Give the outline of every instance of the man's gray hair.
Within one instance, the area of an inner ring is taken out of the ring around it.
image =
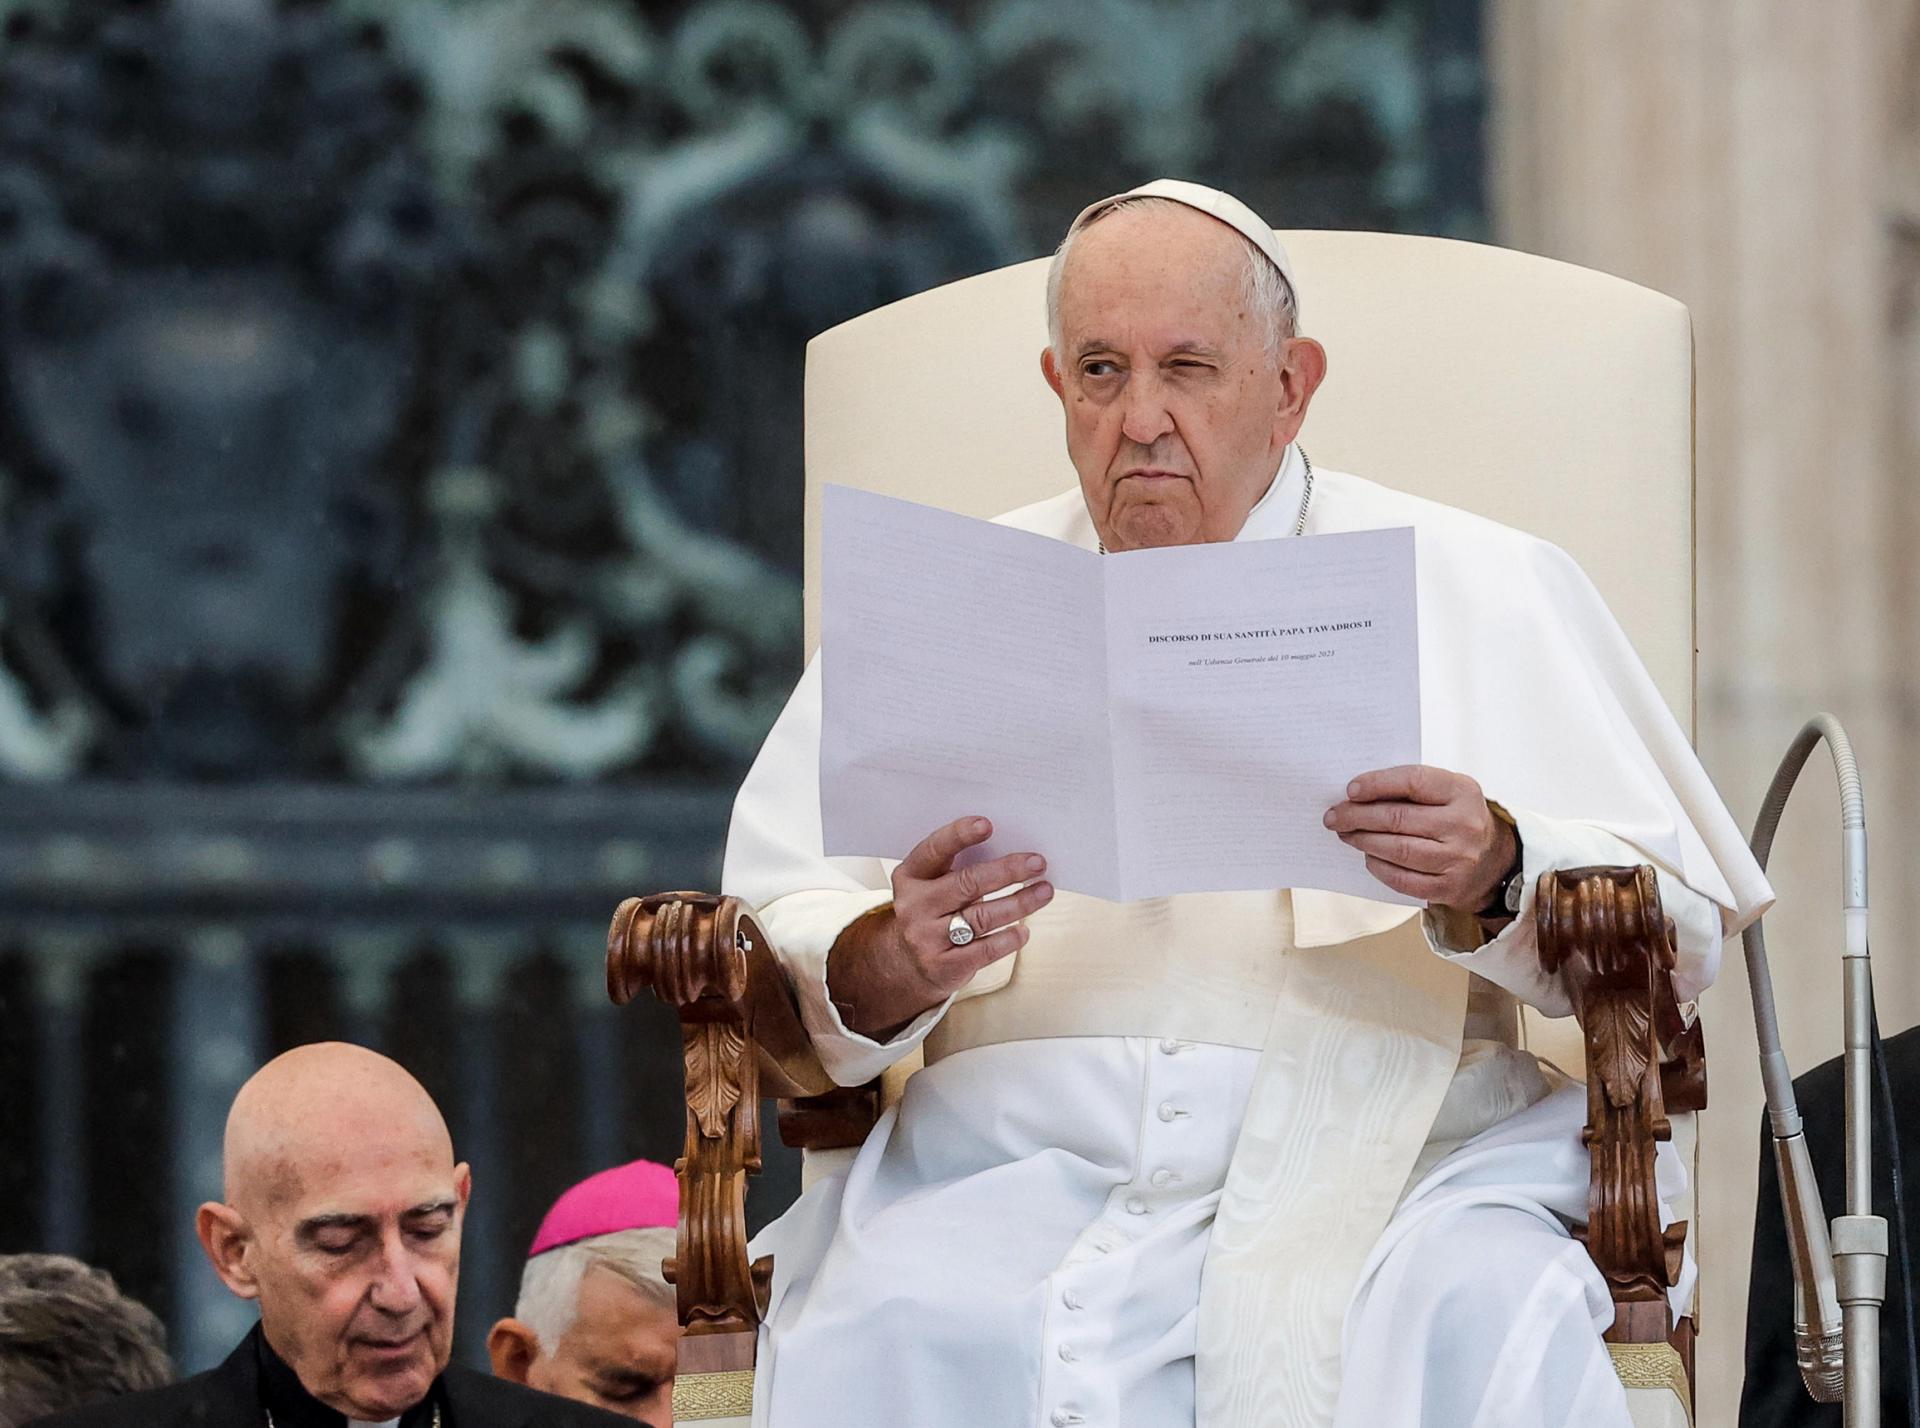
[[[1292,287],[1271,260],[1243,235],[1236,232],[1245,254],[1244,299],[1261,328],[1261,344],[1270,361],[1280,362],[1286,340],[1297,335],[1297,302]],[[1109,216],[1129,209],[1190,208],[1176,200],[1155,195],[1141,195],[1119,199],[1095,215],[1087,224],[1069,230],[1056,251],[1047,275],[1046,304],[1049,338],[1057,364],[1065,365],[1060,313],[1061,288],[1068,255],[1080,235]]]
[[[69,1257],[46,1254],[0,1255],[0,1428],[13,1428],[44,1416],[172,1382],[174,1372],[167,1353],[165,1328],[149,1309],[121,1293],[110,1274]]]
[[[534,1255],[525,1265],[514,1316],[534,1331],[545,1353],[552,1354],[578,1315],[581,1285],[588,1271],[596,1268],[615,1273],[654,1303],[670,1309],[676,1305],[676,1291],[663,1278],[660,1262],[676,1253],[677,1230],[670,1227],[626,1230],[587,1238]]]

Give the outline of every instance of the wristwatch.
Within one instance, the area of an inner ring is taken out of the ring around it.
[[[1494,886],[1487,902],[1476,915],[1483,920],[1497,920],[1518,915],[1524,888],[1524,850],[1518,827],[1497,805],[1490,804],[1496,815],[1513,829],[1515,851],[1511,863]]]

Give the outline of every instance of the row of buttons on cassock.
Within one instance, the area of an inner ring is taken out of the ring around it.
[[[1073,1428],[1086,1422],[1084,1415],[1066,1404],[1053,1409],[1048,1419],[1054,1428]],[[1157,1119],[1168,1124],[1190,1118],[1191,1113],[1170,1101],[1162,1101],[1156,1109]],[[1104,1227],[1089,1240],[1090,1246],[1102,1255],[1112,1252],[1120,1242],[1109,1229]],[[1153,1187],[1163,1189],[1180,1181],[1180,1172],[1164,1166],[1152,1172],[1148,1179]],[[1192,1043],[1172,1038],[1163,1038],[1158,1043],[1157,1051],[1166,1056],[1176,1056],[1192,1047]],[[1131,1215],[1142,1216],[1151,1213],[1152,1207],[1144,1195],[1132,1194],[1124,1202],[1124,1207]],[[1068,1287],[1062,1291],[1061,1302],[1067,1310],[1076,1312],[1085,1309],[1085,1301],[1075,1289]],[[1062,1342],[1056,1348],[1056,1356],[1064,1363],[1075,1363],[1079,1356],[1070,1343]]]

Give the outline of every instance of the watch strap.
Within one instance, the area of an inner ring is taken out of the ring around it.
[[[1512,860],[1495,884],[1485,905],[1478,911],[1477,916],[1483,920],[1499,920],[1517,915],[1524,882],[1524,847],[1517,823],[1507,811],[1498,804],[1488,800],[1488,807],[1495,817],[1512,828],[1514,840],[1514,854]]]

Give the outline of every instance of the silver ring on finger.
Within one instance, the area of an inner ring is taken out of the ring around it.
[[[976,932],[966,919],[963,913],[956,912],[949,920],[947,934],[950,944],[957,947],[969,944],[976,938]]]

